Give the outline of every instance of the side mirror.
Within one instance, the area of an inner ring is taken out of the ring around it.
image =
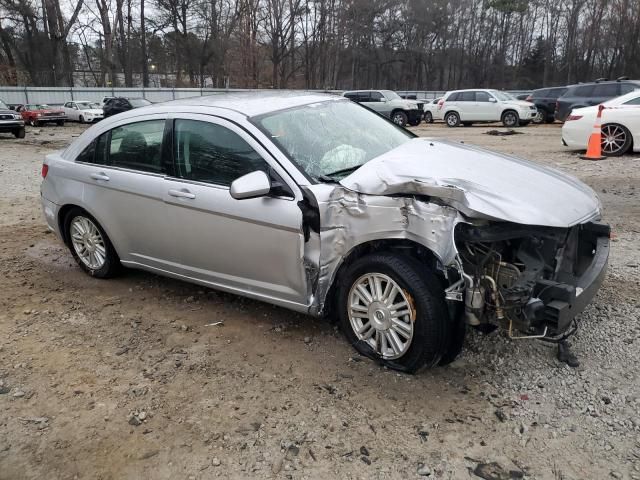
[[[497,103],[497,100],[493,97],[489,97],[489,102],[493,103]]]
[[[267,195],[271,189],[271,183],[269,178],[265,172],[261,171],[255,171],[238,178],[232,182],[230,189],[230,193],[233,198],[237,200],[247,199],[261,197]]]

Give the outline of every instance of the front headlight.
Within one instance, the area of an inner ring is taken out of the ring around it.
[[[22,119],[22,116],[18,114],[15,114],[13,115],[14,119]]]

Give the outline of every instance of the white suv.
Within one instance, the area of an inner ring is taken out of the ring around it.
[[[494,122],[501,121],[505,127],[515,127],[528,125],[538,113],[535,105],[529,102],[518,100],[507,92],[489,89],[470,89],[468,90],[459,90],[448,92],[441,101],[438,106],[444,120],[449,127],[455,127],[462,124],[466,126],[476,122]]]

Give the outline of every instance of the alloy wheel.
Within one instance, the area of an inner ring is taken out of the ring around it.
[[[617,125],[606,125],[602,127],[601,145],[603,153],[611,155],[619,153],[622,151],[626,144],[627,139],[625,130],[621,127]]]
[[[404,120],[403,116],[399,113],[398,113],[393,116],[393,122],[398,125],[403,125],[404,121]]]
[[[70,228],[71,240],[74,250],[85,266],[92,270],[98,270],[104,266],[107,254],[105,242],[97,226],[88,218],[81,216],[77,216],[71,221]]]
[[[544,112],[540,110],[538,110],[535,116],[532,120],[534,123],[539,124],[544,122],[545,118],[544,119],[545,115]]]
[[[351,326],[358,340],[365,342],[379,355],[385,359],[396,359],[403,356],[409,348],[414,334],[414,324],[416,313],[410,296],[389,276],[379,273],[367,273],[356,280],[351,288],[349,295],[348,315]]]

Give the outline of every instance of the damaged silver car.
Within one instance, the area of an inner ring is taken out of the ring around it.
[[[337,318],[347,338],[359,352],[392,368],[409,372],[452,362],[461,351],[466,325],[505,327],[510,336],[561,340],[576,328],[576,317],[594,296],[606,272],[610,228],[600,222],[601,206],[593,190],[572,177],[532,163],[456,143],[418,137],[369,110],[340,97],[298,92],[222,94],[155,105],[123,113],[91,127],[65,150],[47,156],[43,166],[42,205],[49,226],[69,248],[80,267],[94,277],[107,278],[117,273],[122,264],[257,299],[311,315]]]

